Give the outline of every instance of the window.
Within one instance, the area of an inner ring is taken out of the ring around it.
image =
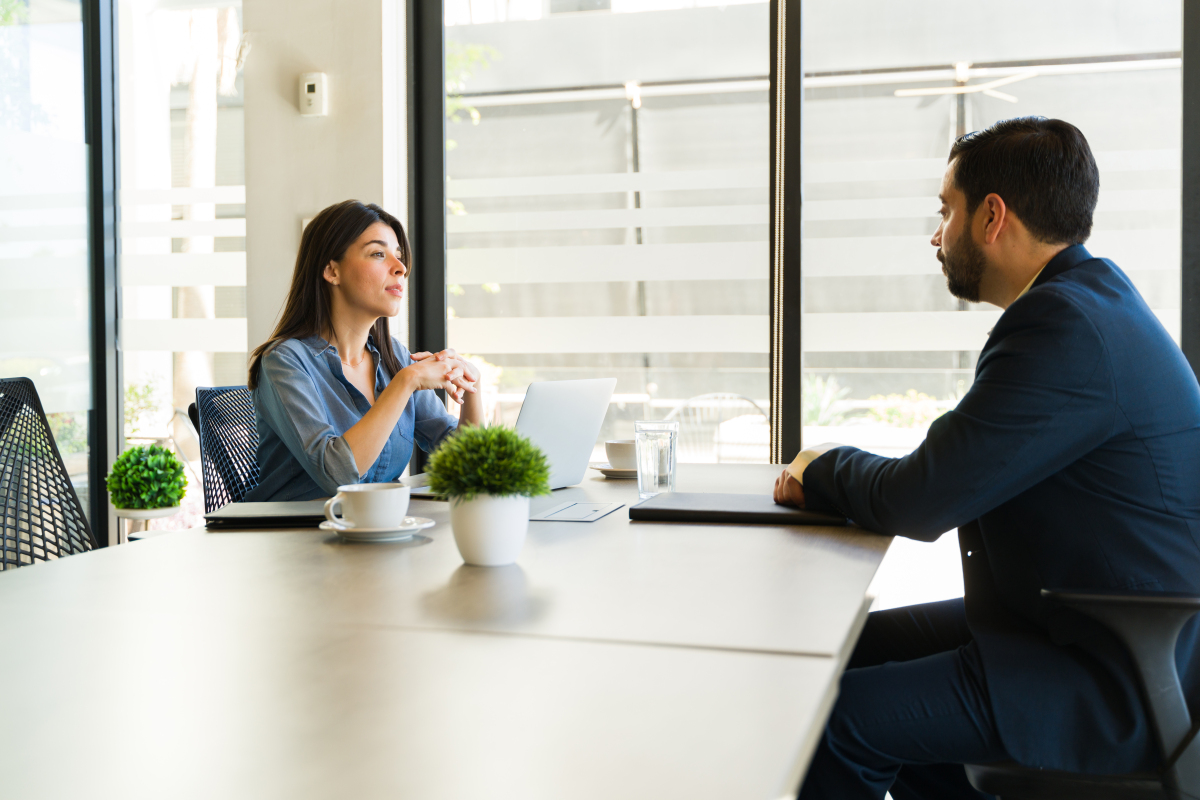
[[[836,440],[887,456],[907,455],[922,442],[932,420],[954,406],[971,385],[978,354],[1001,311],[989,305],[968,305],[950,297],[929,239],[937,226],[938,193],[950,147],[955,137],[1012,116],[1039,115],[1064,119],[1078,126],[1090,142],[1101,172],[1101,191],[1089,251],[1114,260],[1125,271],[1178,341],[1180,325],[1181,4],[1176,0],[1100,5],[1079,0],[1042,7],[1035,26],[1027,14],[983,18],[984,6],[925,2],[848,4],[825,0],[805,0],[805,124],[803,280],[804,445]],[[930,546],[897,539],[873,587],[883,608],[962,594],[959,558],[953,535]]]
[[[805,444],[836,440],[888,455],[904,455],[921,443],[931,421],[951,407],[971,385],[977,356],[1001,311],[989,305],[972,306],[950,297],[929,239],[936,228],[940,182],[953,138],[1005,118],[1034,114],[1065,119],[1080,128],[1091,144],[1101,171],[1101,191],[1089,251],[1112,259],[1127,273],[1178,341],[1180,326],[1180,2],[1118,3],[1104,10],[1084,1],[1056,4],[1056,12],[1072,22],[1066,27],[1039,25],[1040,35],[1029,35],[1025,16],[979,24],[976,10],[925,3],[872,3],[869,29],[857,24],[863,9],[825,0],[808,0],[807,18],[805,137],[804,308]]]
[[[487,412],[494,421],[515,422],[525,388],[532,381],[614,376],[619,382],[595,454],[602,461],[604,439],[631,438],[634,419],[673,417],[681,421],[681,461],[767,461],[769,455],[768,390],[768,4],[711,4],[634,0],[495,4],[452,0],[446,4],[448,261],[448,342],[484,367]]]
[[[92,405],[87,210],[88,149],[85,140],[82,6],[78,0],[0,0],[0,287],[0,377],[30,377],[35,384],[69,474],[84,509],[89,515],[89,411]]]
[[[198,442],[186,413],[197,387],[246,383],[245,240],[245,205],[242,91],[238,65],[241,37],[240,9],[231,4],[120,0],[121,196],[121,352],[124,381],[124,435],[130,444],[156,442],[175,448],[187,461],[189,484],[183,513],[163,526],[186,527],[195,523],[203,509]]]

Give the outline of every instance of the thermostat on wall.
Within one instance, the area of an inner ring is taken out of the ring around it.
[[[327,75],[323,73],[305,73],[300,76],[299,89],[299,107],[301,115],[310,116],[328,116],[328,108]]]

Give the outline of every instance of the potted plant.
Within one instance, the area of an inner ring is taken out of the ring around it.
[[[430,458],[427,469],[431,491],[447,495],[451,502],[451,523],[457,547],[466,563],[479,566],[500,566],[514,563],[522,547],[528,526],[530,497],[549,494],[549,465],[540,449],[513,430],[500,426],[465,426],[448,438]]]
[[[111,501],[119,516],[140,521],[177,514],[186,485],[183,467],[174,453],[156,444],[129,448],[117,458],[106,480]]]

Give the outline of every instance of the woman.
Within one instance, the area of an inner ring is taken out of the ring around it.
[[[452,351],[413,354],[389,333],[388,318],[399,314],[412,255],[401,222],[378,206],[350,200],[324,209],[304,229],[288,298],[280,321],[270,339],[252,353],[247,386],[253,390],[257,420],[260,484],[243,499],[250,501],[300,500],[331,496],[339,485],[396,480],[408,464],[414,443],[430,453],[458,424],[431,390],[442,389],[461,406],[460,419],[465,424],[480,424],[483,409],[475,386],[479,370]]]

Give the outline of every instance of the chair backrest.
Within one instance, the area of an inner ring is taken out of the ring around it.
[[[34,385],[28,378],[0,379],[0,531],[0,571],[94,549],[97,545],[60,455]]]
[[[758,460],[744,455],[743,450],[753,451],[758,443],[751,432],[749,438],[727,428],[727,424],[739,418],[769,422],[768,417],[754,401],[735,393],[711,393],[690,398],[671,411],[665,419],[679,421],[680,425],[678,457],[680,461],[712,462]]]
[[[1200,798],[1200,742],[1176,668],[1176,647],[1179,634],[1186,623],[1200,611],[1200,597],[1160,592],[1069,592],[1042,589],[1043,597],[1089,616],[1107,626],[1125,646],[1132,658],[1153,729],[1163,754],[1165,764],[1160,773],[1168,798]]]
[[[257,455],[258,438],[252,392],[244,386],[197,387],[196,394],[206,514],[214,511],[229,503],[241,501],[259,482]]]

